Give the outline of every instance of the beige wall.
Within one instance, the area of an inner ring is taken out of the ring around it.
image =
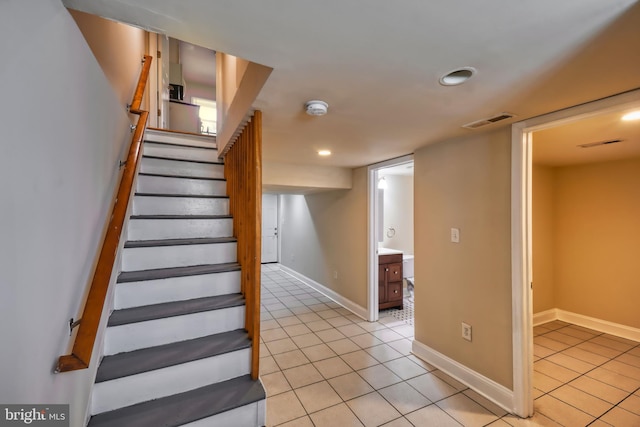
[[[233,136],[238,128],[242,125],[244,120],[273,69],[256,63],[250,62],[235,56],[216,51],[216,95],[217,117],[217,141],[219,149],[224,152],[233,141]]]
[[[69,10],[106,76],[118,97],[124,109],[126,105],[130,104],[137,85],[137,81],[141,70],[141,60],[147,52],[148,33],[144,30],[105,19],[97,16],[74,10]],[[147,87],[142,107],[144,110],[148,107],[149,88]],[[157,59],[153,54],[153,62]]]
[[[271,162],[264,162],[262,172],[262,180],[264,191],[285,192],[293,192],[306,193],[324,189],[351,189],[353,184],[353,171],[347,168],[312,165],[301,165]]]
[[[556,302],[554,296],[554,262],[555,258],[554,247],[554,223],[555,218],[554,211],[554,184],[554,168],[534,165],[532,175],[532,235],[533,291],[533,314],[556,308]]]
[[[555,290],[557,307],[564,310],[633,327],[640,328],[640,317],[638,307],[640,299],[640,265],[638,258],[640,251],[640,158],[563,168],[558,169],[556,181],[556,239]]]
[[[0,214],[0,282],[2,289],[0,300],[0,336],[3,340],[0,355],[0,402],[7,404],[70,404],[70,426],[85,426],[90,394],[101,352],[103,337],[99,334],[89,369],[59,374],[52,373],[58,357],[69,352],[73,343],[69,333],[69,319],[82,313],[82,308],[120,174],[118,161],[125,158],[131,135],[128,128],[130,122],[123,104],[116,94],[71,16],[59,1],[34,0],[1,2],[0,38],[5,41],[0,70],[0,81],[8,83],[3,87],[3,96],[11,102],[0,103],[0,126],[2,130],[0,149],[0,180],[3,184]],[[101,328],[105,325],[106,309]]]
[[[353,188],[349,190],[334,190],[304,196],[300,195],[283,195],[281,201],[281,218],[282,222],[281,239],[281,263],[325,286],[363,307],[367,305],[367,225],[368,221],[367,192],[367,168],[353,169]],[[334,271],[338,273],[338,278],[334,279]]]
[[[510,129],[506,129],[462,138],[424,147],[415,152],[414,202],[415,206],[415,257],[420,260],[415,266],[415,323],[416,340],[422,343],[508,388],[512,388],[512,375],[511,238],[510,201],[511,141]],[[473,327],[473,342],[465,341],[461,336],[461,324],[464,320]],[[453,226],[460,229],[460,243],[450,243],[450,230]]]

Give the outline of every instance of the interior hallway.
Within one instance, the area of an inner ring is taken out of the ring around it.
[[[535,329],[535,394],[537,414],[532,419],[522,420],[509,414],[454,379],[410,354],[414,325],[389,315],[374,323],[364,321],[333,301],[280,270],[278,264],[262,265],[262,336],[260,372],[267,394],[267,426],[274,426],[448,426],[504,426],[640,426],[640,344],[559,322],[553,322]]]

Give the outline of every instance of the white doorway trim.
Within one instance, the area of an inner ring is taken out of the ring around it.
[[[380,220],[378,210],[378,170],[411,162],[413,162],[414,156],[411,154],[367,166],[368,168],[368,268],[368,291],[367,306],[368,316],[367,320],[372,322],[378,320],[378,264],[377,260],[378,252],[378,226]]]
[[[532,132],[573,122],[603,113],[619,111],[640,105],[640,89],[621,94],[512,124],[512,186],[511,190],[512,204],[512,292],[513,382],[514,386],[513,403],[513,412],[519,416],[526,417],[533,415],[532,380],[533,376],[532,285],[532,218],[531,214],[532,180]]]

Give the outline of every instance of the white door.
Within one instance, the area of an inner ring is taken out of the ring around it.
[[[262,194],[262,263],[269,263],[278,262],[278,216],[277,195],[269,194]]]
[[[158,103],[159,116],[158,123],[159,127],[165,129],[169,129],[170,125],[169,120],[169,100],[170,96],[169,89],[169,40],[168,35],[158,34],[158,40],[157,47],[160,57],[157,62],[158,70],[158,94],[159,98]]]

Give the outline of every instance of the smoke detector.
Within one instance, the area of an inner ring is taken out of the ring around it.
[[[328,105],[326,102],[318,100],[313,100],[305,103],[305,110],[308,115],[315,116],[321,116],[326,114],[328,110]]]

